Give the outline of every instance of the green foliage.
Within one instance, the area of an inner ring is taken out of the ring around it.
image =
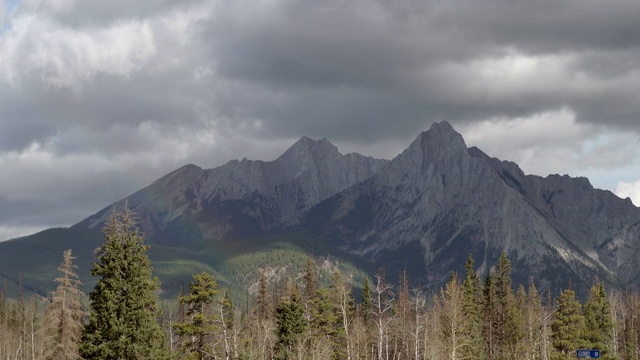
[[[193,280],[189,285],[189,293],[180,298],[180,303],[187,307],[186,314],[186,322],[179,323],[174,326],[177,334],[181,339],[180,353],[182,359],[212,359],[214,351],[212,347],[213,337],[216,330],[216,316],[213,307],[218,290],[218,287],[214,279],[208,273],[204,272],[193,276]]]
[[[607,294],[603,283],[596,277],[595,281],[589,292],[589,296],[584,308],[585,327],[583,338],[588,349],[599,349],[601,352],[601,358],[607,360],[615,359],[612,353],[612,338],[613,320],[611,314],[611,308],[607,298]]]
[[[314,263],[312,258],[308,256],[305,266],[304,275],[304,279],[306,302],[310,301],[310,299],[314,298],[317,287],[317,277]]]
[[[368,277],[366,277],[364,283],[362,290],[361,301],[361,315],[363,318],[365,325],[370,327],[372,319],[372,315],[371,317],[373,306],[372,291],[372,287]]]
[[[469,345],[462,349],[462,356],[467,359],[481,360],[485,360],[485,348],[484,339],[482,335],[482,312],[483,302],[478,300],[482,298],[482,286],[480,278],[476,272],[474,266],[474,260],[470,253],[465,264],[466,276],[463,285],[463,309],[465,317],[464,331],[465,335],[469,340]]]
[[[569,356],[575,353],[576,350],[586,346],[582,340],[582,332],[584,328],[584,317],[581,310],[582,307],[580,303],[575,297],[575,292],[571,289],[565,289],[556,300],[557,304],[557,308],[552,326],[553,333],[551,337],[553,349],[552,359],[565,359]]]
[[[302,306],[300,297],[297,291],[292,291],[290,295],[278,305],[276,312],[277,322],[277,342],[275,351],[277,359],[293,359],[297,358],[297,354],[301,351],[301,336],[305,331],[307,324],[304,318],[304,310]]]
[[[149,246],[143,244],[143,240],[134,224],[133,214],[126,207],[123,213],[113,212],[104,228],[105,244],[97,250],[98,262],[95,262],[90,275],[100,277],[89,297],[91,302],[89,321],[84,328],[79,348],[82,357],[94,359],[163,359],[167,357],[164,340],[164,335],[156,319],[158,315],[157,299],[155,294],[159,287],[158,280],[152,276],[150,261],[146,254]]]

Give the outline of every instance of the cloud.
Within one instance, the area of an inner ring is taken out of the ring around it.
[[[492,117],[524,117],[565,107],[577,113],[576,122],[600,123],[605,119],[618,126],[638,129],[637,119],[640,112],[636,104],[640,81],[637,63],[632,62],[638,52],[637,29],[632,13],[640,8],[635,1],[618,1],[608,9],[592,1],[578,4],[546,2],[508,4],[502,1],[476,2],[404,2],[391,5],[386,2],[357,1],[299,2],[278,1],[250,7],[246,2],[233,2],[220,7],[214,16],[204,21],[201,36],[206,39],[219,76],[231,84],[227,88],[237,107],[228,106],[230,117],[246,115],[263,120],[265,133],[270,136],[299,134],[305,130],[308,135],[369,142],[391,137],[405,137],[425,128],[433,121],[471,122]],[[625,58],[624,65],[615,65],[618,58]],[[591,65],[607,61],[607,67]],[[617,39],[616,34],[631,34]]]
[[[4,0],[1,2],[0,3],[0,32],[1,34],[4,30],[6,22],[7,12],[7,5]]]
[[[515,162],[527,173],[544,176],[555,173],[589,177],[596,186],[613,190],[620,179],[625,179],[637,172],[638,163],[636,159],[640,158],[640,137],[637,133],[620,131],[616,128],[609,128],[605,126],[577,122],[576,114],[569,109],[565,108],[556,111],[547,112],[521,118],[495,118],[468,124],[459,128],[468,146],[477,146],[491,156]]]
[[[519,162],[526,171],[543,175],[555,172],[593,176],[596,183],[613,190],[619,181],[633,181],[637,173],[640,124],[640,27],[636,26],[640,5],[636,0],[562,2],[554,1],[417,1],[355,0],[185,1],[22,0],[8,16],[4,5],[5,31],[0,33],[0,163],[4,173],[0,183],[0,200],[24,210],[13,217],[0,215],[0,226],[69,224],[188,162],[211,168],[234,158],[273,159],[300,136],[331,139],[343,152],[358,151],[391,159],[434,121],[447,120],[462,132],[469,144],[481,146],[490,155]],[[67,219],[58,218],[53,203],[69,208]],[[64,184],[52,192],[53,183]]]
[[[626,198],[629,197],[636,206],[640,206],[640,180],[633,182],[620,182],[617,187],[615,191],[616,195],[622,198]]]

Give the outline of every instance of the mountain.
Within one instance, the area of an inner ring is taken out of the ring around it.
[[[347,189],[314,207],[296,225],[313,233],[345,251],[371,259],[374,264],[395,272],[405,267],[418,283],[440,285],[452,270],[462,273],[468,252],[473,255],[482,273],[495,264],[502,251],[506,252],[512,262],[516,282],[526,283],[531,276],[541,288],[565,289],[570,278],[577,285],[590,285],[596,275],[613,285],[639,285],[640,269],[637,262],[640,246],[640,211],[628,199],[622,200],[610,192],[594,189],[587,179],[553,175],[545,178],[525,175],[516,164],[491,158],[476,148],[467,148],[463,139],[448,123],[439,123],[420,135],[410,146],[370,179]]]
[[[480,272],[485,273],[496,264],[501,252],[505,251],[512,263],[515,283],[528,283],[530,276],[539,288],[556,291],[567,286],[570,279],[582,295],[597,275],[611,286],[640,286],[640,209],[610,192],[594,189],[587,179],[555,175],[544,177],[525,175],[517,164],[492,158],[475,147],[467,148],[463,138],[447,122],[434,124],[393,160],[381,160],[356,154],[342,154],[327,140],[301,139],[274,161],[234,160],[218,168],[205,170],[193,165],[182,167],[68,229],[54,229],[22,239],[0,243],[0,276],[17,283],[19,278],[35,292],[44,292],[60,259],[47,257],[70,247],[86,258],[100,241],[100,229],[113,206],[120,207],[126,202],[140,216],[141,228],[152,245],[150,256],[167,292],[189,281],[191,274],[204,270],[212,273],[220,283],[236,288],[239,293],[254,285],[258,273],[266,270],[275,281],[298,274],[308,253],[316,258],[326,273],[339,269],[359,274],[359,279],[379,267],[384,268],[392,282],[399,270],[406,269],[414,285],[439,287],[453,270],[462,273],[467,254],[473,254]],[[89,260],[82,258],[81,272],[88,273]],[[26,257],[34,261],[15,261],[16,256]],[[90,286],[92,279],[82,279]]]
[[[341,154],[335,146],[325,139],[316,141],[304,136],[277,159],[270,162],[245,160],[233,160],[218,168],[205,170],[193,165],[187,165],[163,177],[152,184],[115,204],[119,208],[127,201],[129,207],[141,216],[141,226],[149,239],[158,244],[189,246],[200,245],[204,242],[217,241],[228,238],[240,238],[273,232],[286,222],[296,219],[307,210],[334,194],[370,177],[388,162],[356,154]],[[109,206],[78,224],[74,228],[101,228],[114,205]]]

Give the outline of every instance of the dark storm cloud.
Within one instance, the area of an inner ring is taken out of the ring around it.
[[[210,20],[202,30],[203,41],[210,44],[218,75],[247,86],[232,96],[244,111],[264,121],[273,134],[301,135],[305,129],[309,135],[325,135],[340,139],[363,136],[369,140],[414,132],[434,120],[471,121],[494,117],[524,116],[569,106],[579,114],[578,121],[613,121],[623,125],[636,127],[640,111],[628,89],[603,89],[602,79],[623,78],[640,70],[635,55],[640,45],[640,3],[633,1],[615,1],[605,4],[594,1],[495,1],[412,2],[330,1],[295,1],[281,2],[262,11],[235,6],[231,3]],[[508,56],[510,52],[526,56],[556,56],[569,58],[563,69],[564,77],[548,83],[546,89],[528,90],[516,89],[508,96],[510,84],[482,84],[472,91],[465,89],[470,81],[480,82],[488,80],[443,72],[443,68],[453,64],[464,70],[473,66],[474,61]],[[566,83],[580,76],[585,77],[585,88],[566,89]],[[482,85],[503,87],[505,91],[497,95],[484,91]],[[362,126],[368,124],[370,133],[362,134]],[[251,93],[242,92],[247,88],[253,88]],[[631,87],[638,90],[637,80]]]

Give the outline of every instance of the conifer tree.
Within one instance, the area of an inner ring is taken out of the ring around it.
[[[267,280],[264,271],[262,271],[259,280],[258,291],[256,295],[256,299],[257,313],[259,319],[264,320],[269,318],[272,316],[271,305],[269,298],[269,294],[267,286]]]
[[[60,276],[54,280],[58,285],[56,289],[51,296],[51,302],[47,305],[46,314],[47,323],[49,324],[47,331],[49,342],[47,345],[45,358],[53,360],[61,359],[80,359],[78,345],[83,327],[82,320],[84,313],[81,301],[84,295],[79,288],[81,284],[78,276],[74,270],[78,267],[73,264],[74,257],[70,249],[64,252],[63,257],[63,261],[59,268]]]
[[[481,281],[474,268],[474,260],[471,254],[469,254],[465,265],[466,275],[463,285],[463,309],[465,316],[465,325],[464,332],[469,341],[468,345],[462,349],[462,354],[463,358],[468,359],[481,360],[485,359],[485,355],[484,340],[482,334],[482,300],[482,292]]]
[[[601,358],[607,360],[615,359],[611,348],[613,321],[611,315],[611,309],[607,298],[607,294],[603,283],[596,277],[594,284],[590,289],[587,301],[584,307],[585,326],[584,331],[584,335],[585,345],[590,349],[596,349],[600,350]]]
[[[577,349],[583,348],[584,344],[582,340],[581,333],[584,327],[584,318],[582,314],[580,302],[575,297],[575,292],[571,289],[566,289],[557,297],[557,310],[555,314],[555,318],[552,324],[552,330],[553,332],[551,336],[553,349],[552,356],[553,360],[567,359],[570,356],[574,355]]]
[[[373,334],[372,335],[373,329],[372,325],[373,323],[373,305],[372,290],[371,283],[368,277],[365,278],[361,294],[360,316],[364,329],[363,353],[368,354],[369,346],[372,342]]]
[[[337,302],[333,301],[331,292],[326,287],[320,287],[316,292],[311,301],[310,308],[310,320],[309,324],[311,335],[312,348],[319,349],[321,344],[333,354],[337,348],[339,336],[341,332],[340,320]]]
[[[496,358],[498,353],[497,328],[499,312],[499,303],[496,291],[496,278],[495,273],[487,273],[484,284],[483,295],[483,334],[485,346],[486,356],[488,360],[492,360]]]
[[[373,304],[371,283],[368,277],[365,277],[364,284],[362,290],[361,313],[366,326],[369,326],[371,323],[372,310]]]
[[[301,336],[305,331],[307,324],[304,318],[304,310],[302,306],[300,296],[296,288],[290,287],[289,291],[290,295],[280,303],[276,311],[277,323],[277,331],[276,358],[282,360],[296,359],[301,349]]]
[[[193,276],[193,280],[189,285],[189,293],[180,299],[179,301],[187,307],[185,323],[179,323],[174,326],[177,334],[181,337],[182,341],[180,349],[184,359],[196,359],[201,360],[214,358],[213,339],[216,328],[215,324],[216,316],[214,311],[215,297],[217,294],[217,284],[210,274],[203,272]]]
[[[511,265],[504,250],[499,259],[496,275],[496,292],[498,309],[497,313],[496,332],[496,341],[499,357],[505,359],[516,358],[517,345],[523,337],[522,330],[522,314],[517,305],[515,295],[512,288],[511,271]]]
[[[80,345],[81,357],[95,359],[164,359],[167,355],[164,339],[164,334],[156,319],[159,314],[156,293],[159,287],[158,279],[153,277],[150,261],[146,253],[150,246],[143,244],[143,239],[135,225],[133,213],[125,207],[123,212],[113,211],[104,228],[105,244],[96,251],[98,259],[91,270],[91,275],[99,277],[97,284],[89,297],[91,302],[89,322],[84,328]]]
[[[307,257],[304,274],[305,296],[306,302],[309,302],[314,296],[317,289],[317,279],[316,274],[315,265],[311,257]]]

